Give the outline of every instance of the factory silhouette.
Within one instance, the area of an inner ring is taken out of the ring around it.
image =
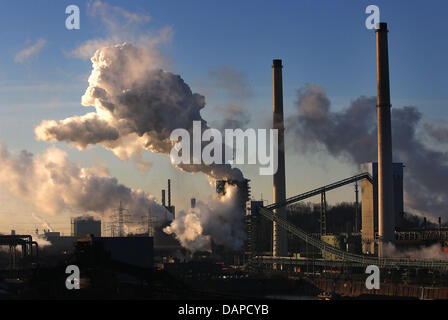
[[[282,60],[273,59],[273,129],[278,129],[278,169],[273,176],[273,204],[251,198],[250,179],[215,179],[216,197],[225,197],[230,188],[237,188],[237,209],[244,213],[245,242],[238,251],[210,238],[210,250],[189,251],[174,233],[164,232],[177,217],[171,189],[171,178],[161,193],[161,206],[170,214],[162,218],[153,216],[149,209],[147,216],[138,221],[131,217],[125,203],[118,199],[115,216],[108,220],[86,215],[72,218],[70,237],[53,230],[36,230],[35,235],[21,235],[12,230],[10,235],[0,235],[0,245],[9,249],[3,256],[0,278],[5,284],[0,296],[33,298],[37,297],[84,298],[94,299],[98,297],[164,299],[243,297],[265,298],[271,295],[288,293],[327,298],[356,297],[363,295],[377,295],[385,297],[448,299],[448,282],[440,277],[448,273],[448,228],[442,227],[441,217],[437,226],[424,220],[423,224],[409,220],[404,211],[404,170],[406,163],[392,162],[393,151],[388,51],[388,31],[386,23],[380,23],[376,28],[377,74],[378,158],[366,163],[359,163],[359,173],[292,197],[286,197],[285,132],[283,105]],[[355,203],[331,207],[327,205],[326,193],[345,186],[354,186]],[[382,287],[373,293],[364,286],[365,270],[368,265],[377,265],[382,271]],[[80,290],[67,290],[64,285],[66,265],[76,265],[81,269]],[[440,246],[440,255],[432,258],[403,256],[399,252]],[[320,195],[320,205],[312,206],[301,203],[306,200]],[[199,199],[192,198],[190,211],[198,210]]]

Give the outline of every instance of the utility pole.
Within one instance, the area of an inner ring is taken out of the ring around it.
[[[123,237],[125,236],[124,227],[124,222],[125,216],[130,216],[124,214],[124,211],[128,211],[128,209],[124,208],[123,209],[122,202],[120,199],[120,204],[118,210],[118,235],[119,237]]]

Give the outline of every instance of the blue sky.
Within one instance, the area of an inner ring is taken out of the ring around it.
[[[181,75],[194,91],[206,96],[207,106],[202,114],[205,119],[212,121],[216,118],[216,107],[236,102],[229,93],[214,87],[209,75],[210,70],[226,66],[243,73],[253,95],[244,101],[244,108],[251,113],[251,126],[256,128],[270,119],[272,107],[272,58],[282,58],[284,66],[284,102],[286,115],[291,113],[298,89],[308,83],[316,83],[325,87],[335,109],[345,109],[351,100],[361,95],[376,96],[375,32],[365,29],[365,8],[372,3],[380,7],[382,20],[389,23],[391,91],[392,106],[416,105],[428,121],[447,120],[447,42],[448,26],[446,15],[448,5],[446,1],[319,1],[105,1],[112,6],[118,6],[129,12],[137,12],[151,17],[150,22],[141,26],[137,32],[155,31],[171,26],[173,33],[171,41],[160,45],[160,49],[169,60],[170,71]],[[80,105],[80,98],[87,86],[87,77],[91,70],[90,60],[75,58],[68,53],[88,40],[107,37],[111,31],[96,17],[87,14],[87,1],[2,1],[0,13],[0,35],[3,45],[0,55],[0,140],[13,151],[28,150],[38,154],[49,147],[50,143],[35,141],[34,127],[46,119],[60,119],[86,113],[86,108]],[[179,210],[188,206],[190,197],[204,197],[213,192],[204,176],[185,174],[171,167],[165,156],[146,153],[144,157],[154,162],[153,168],[145,175],[140,174],[131,163],[123,162],[101,147],[80,151],[63,143],[55,143],[58,147],[67,151],[71,160],[87,166],[99,162],[107,164],[112,175],[129,186],[143,189],[159,197],[160,190],[169,176],[173,181],[173,199]],[[288,196],[349,176],[357,169],[324,154],[300,155],[288,150],[287,163]],[[272,200],[272,178],[257,176],[258,169],[242,167],[246,175],[252,182],[253,196]],[[81,13],[81,29],[69,31],[65,27],[65,7],[71,4],[79,5]],[[21,63],[14,60],[18,52],[35,44],[40,38],[46,41],[41,50]],[[34,210],[3,194],[0,200],[7,203],[0,213],[5,216],[18,208]],[[327,195],[330,202],[353,200],[352,188],[346,188]],[[67,218],[52,217],[53,221],[60,229],[68,228]],[[17,226],[12,221],[8,228]]]

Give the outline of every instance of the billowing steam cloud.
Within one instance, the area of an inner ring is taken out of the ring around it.
[[[414,249],[399,250],[392,244],[389,243],[384,246],[385,255],[392,257],[400,257],[414,259],[425,259],[444,260],[448,260],[448,257],[446,253],[444,253],[441,244],[437,243],[427,247],[422,247]]]
[[[42,212],[52,215],[65,211],[71,211],[104,215],[110,215],[115,212],[120,200],[133,216],[139,217],[148,215],[148,210],[156,217],[162,221],[171,217],[171,213],[156,203],[152,196],[141,190],[135,190],[118,183],[117,179],[110,177],[105,167],[82,168],[68,161],[66,152],[51,146],[45,153],[36,156],[24,150],[18,156],[12,155],[0,142],[0,183],[5,186],[17,197],[32,204]]]
[[[238,200],[237,187],[231,186],[227,186],[225,196],[220,196],[216,194],[207,202],[198,201],[195,208],[188,211],[189,212],[182,211],[177,214],[175,220],[163,230],[169,234],[175,234],[177,238],[184,247],[192,251],[205,250],[210,250],[211,238],[217,245],[224,245],[232,249],[240,249],[242,246],[246,237],[244,221],[244,211]]]
[[[377,156],[376,100],[374,97],[360,97],[353,101],[347,110],[339,112],[333,112],[330,107],[331,103],[322,87],[315,85],[308,85],[298,91],[297,113],[289,118],[287,124],[289,130],[293,132],[301,149],[315,152],[317,147],[322,147],[333,156],[343,158],[358,166],[361,162],[377,161]],[[405,197],[407,209],[414,213],[418,213],[433,216],[446,216],[446,209],[448,202],[444,181],[448,179],[447,155],[442,152],[432,150],[419,140],[416,131],[422,117],[421,113],[414,107],[395,108],[395,106],[392,110],[392,139],[394,161],[402,162],[406,165],[405,180]],[[439,128],[436,132],[443,132]]]
[[[82,105],[95,107],[96,111],[79,117],[73,117],[60,121],[44,121],[34,130],[38,139],[46,141],[67,141],[81,150],[90,145],[100,144],[111,151],[122,160],[134,159],[141,164],[142,150],[148,150],[169,155],[174,144],[170,139],[171,132],[175,129],[180,128],[192,131],[193,121],[201,121],[203,130],[207,129],[207,125],[200,115],[200,111],[205,105],[205,98],[201,95],[193,92],[180,76],[158,69],[146,50],[126,43],[125,44],[107,47],[97,50],[92,58],[93,69],[89,79],[89,86],[82,98]],[[202,172],[216,179],[228,178],[235,179],[243,179],[240,171],[227,165],[187,165],[179,164],[178,168],[190,172]]]

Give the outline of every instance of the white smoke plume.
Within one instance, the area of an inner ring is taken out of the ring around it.
[[[401,250],[392,244],[389,243],[384,245],[384,250],[385,256],[399,258],[421,259],[436,260],[448,260],[448,254],[444,253],[442,246],[438,243],[432,245],[427,247],[423,247],[412,249]]]
[[[34,213],[32,213],[31,216],[42,225],[43,228],[46,229],[50,230],[52,233],[54,230],[53,228],[46,220]]]
[[[41,249],[45,247],[51,246],[52,244],[52,243],[41,236],[34,232],[29,232],[26,234],[30,234],[32,237],[33,241],[37,242],[39,249]]]
[[[338,112],[331,111],[331,103],[326,94],[324,88],[317,85],[308,85],[298,91],[298,99],[296,105],[296,113],[287,119],[287,129],[294,134],[296,144],[302,151],[315,152],[321,149],[336,157],[341,158],[352,164],[358,169],[360,164],[364,162],[377,161],[377,135],[376,102],[375,97],[366,97],[362,96],[352,101],[351,105],[345,110]],[[402,162],[406,165],[404,179],[405,205],[410,212],[417,214],[435,217],[440,216],[446,216],[446,208],[448,204],[445,182],[448,178],[448,157],[446,153],[430,149],[419,137],[418,130],[422,115],[415,107],[406,107],[400,108],[392,107],[392,135],[393,157],[395,162]],[[437,132],[442,132],[439,127]]]
[[[84,168],[74,164],[69,161],[65,152],[54,147],[49,148],[46,152],[35,156],[31,152],[23,151],[18,155],[12,155],[0,142],[0,183],[8,188],[11,193],[32,205],[43,213],[54,215],[63,211],[74,212],[80,212],[105,216],[109,216],[115,213],[120,200],[132,216],[137,217],[147,216],[148,210],[161,220],[173,218],[171,214],[163,207],[155,202],[154,198],[142,190],[130,188],[118,183],[117,179],[110,176],[107,170],[103,167],[96,167]]]
[[[143,150],[147,150],[168,155],[175,143],[170,140],[170,134],[175,129],[180,128],[192,131],[193,121],[201,121],[203,130],[209,128],[200,114],[200,110],[205,107],[205,98],[201,95],[193,92],[180,76],[159,69],[144,49],[124,42],[124,44],[98,49],[92,58],[93,69],[89,78],[89,86],[82,98],[82,106],[94,106],[96,111],[79,117],[73,117],[60,121],[43,121],[35,130],[37,139],[45,141],[65,141],[82,150],[90,145],[99,144],[110,150],[121,159],[126,160],[133,158],[140,163]],[[197,165],[189,165],[179,164],[178,168],[190,172],[202,172],[216,179],[228,178],[238,180],[242,179],[241,172],[227,164]]]
[[[238,188],[230,185],[226,189],[226,194],[222,196],[215,194],[206,202],[198,201],[195,208],[187,211],[182,211],[177,214],[175,219],[164,231],[169,234],[175,234],[177,238],[183,246],[191,251],[205,251],[210,250],[211,238],[217,244],[236,250],[240,249],[243,245],[246,237],[244,219],[245,213],[238,199]]]

